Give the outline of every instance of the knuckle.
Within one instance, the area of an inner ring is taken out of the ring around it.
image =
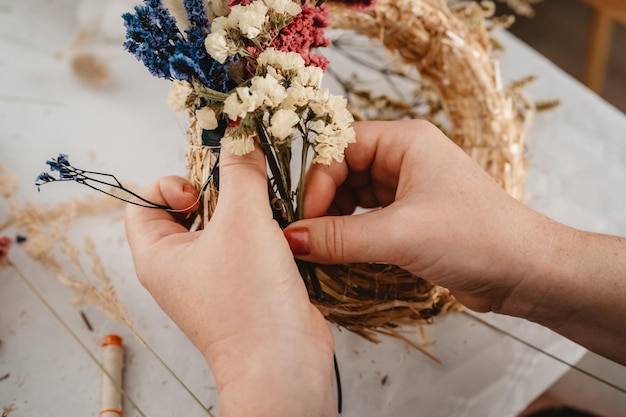
[[[328,229],[327,229],[325,234],[326,240],[325,244],[328,251],[333,258],[338,259],[344,259],[345,251],[344,242],[342,238],[343,227],[344,223],[340,217],[334,217],[327,225]]]

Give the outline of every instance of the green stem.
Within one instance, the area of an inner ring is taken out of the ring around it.
[[[223,93],[209,88],[205,86],[194,80],[193,83],[194,90],[195,90],[199,97],[201,97],[220,102],[222,102],[228,97],[229,93]]]
[[[292,196],[291,192],[292,188],[291,175],[291,159],[292,155],[290,146],[279,146],[278,149],[275,148],[279,165],[282,173],[284,173],[283,180],[284,178],[284,189],[290,194],[286,194],[284,197],[289,200],[289,201],[292,206]]]
[[[282,164],[278,163],[276,151],[272,145],[265,129],[261,122],[257,120],[256,123],[256,129],[260,139],[262,147],[275,183],[279,195],[278,198],[282,201],[282,206],[281,210],[285,216],[284,220],[286,224],[280,224],[283,228],[295,220],[293,205],[290,197],[291,189],[288,187],[289,181],[285,180],[290,174],[289,170],[284,171],[284,167],[281,169]]]
[[[303,219],[304,201],[304,193],[306,173],[306,166],[310,145],[305,136],[305,140],[303,140],[302,148],[300,169],[301,169],[298,183],[296,191],[296,197],[297,201],[296,210],[296,220],[300,220]]]
[[[294,214],[293,202],[291,196],[290,163],[291,155],[290,150],[278,150],[273,147],[270,139],[261,121],[257,120],[256,127],[261,143],[262,147],[275,182],[277,192],[280,196],[276,196],[272,187],[270,186],[270,195],[280,200],[282,204],[280,208],[272,207],[275,217],[279,224],[283,229],[291,223],[298,219],[302,219],[303,209],[304,184],[306,171],[306,162],[310,144],[304,139],[303,144],[301,170],[296,196],[298,201],[297,209],[298,213]],[[300,273],[310,294],[317,300],[321,300],[323,296],[322,288],[316,273],[314,265],[306,261],[296,260],[297,265]],[[309,137],[304,134],[304,138]]]

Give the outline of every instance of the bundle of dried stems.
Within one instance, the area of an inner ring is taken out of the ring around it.
[[[378,0],[373,8],[359,12],[340,3],[329,3],[331,24],[335,28],[350,30],[380,41],[391,53],[401,57],[402,63],[414,66],[438,97],[448,122],[444,128],[447,135],[463,149],[515,198],[522,199],[525,170],[524,137],[535,108],[518,91],[519,85],[504,87],[500,77],[498,62],[492,54],[492,44],[488,30],[490,9],[472,1],[458,2],[452,7],[444,0]],[[399,336],[396,327],[406,324],[428,323],[439,313],[462,308],[447,290],[429,283],[395,266],[374,264],[314,266],[321,286],[321,294],[311,294],[311,299],[331,322],[375,341],[378,333]],[[191,179],[200,190],[217,156],[212,150],[202,146],[201,131],[192,116],[188,132],[189,146],[188,158]],[[216,191],[211,184],[205,198],[204,221],[208,220],[216,204]]]

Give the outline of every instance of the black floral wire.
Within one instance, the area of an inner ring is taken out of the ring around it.
[[[127,203],[146,208],[161,209],[173,213],[185,212],[199,202],[202,194],[207,188],[211,180],[217,172],[219,161],[219,155],[208,176],[196,200],[191,206],[184,209],[174,209],[168,206],[154,203],[125,187],[114,175],[95,171],[81,169],[71,165],[67,154],[59,154],[57,158],[52,158],[45,163],[50,167],[51,172],[58,172],[58,177],[53,176],[48,172],[43,172],[36,178],[35,183],[39,190],[42,185],[53,182],[61,182],[72,181],[83,185]],[[105,189],[104,186],[119,190],[131,196],[141,202],[117,195]]]

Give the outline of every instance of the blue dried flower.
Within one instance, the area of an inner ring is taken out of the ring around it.
[[[177,53],[169,59],[170,72],[175,79],[191,82],[194,78],[201,82],[201,83],[205,85],[209,83],[198,65],[193,59],[181,53]]]
[[[126,13],[122,16],[127,31],[126,36],[127,40],[124,44],[125,48],[136,56],[138,60],[142,61],[151,73],[160,78],[170,78],[168,58],[175,52],[175,41],[180,42],[184,40],[176,25],[176,21],[169,13],[159,0],[145,0],[145,6],[135,6],[135,14]]]
[[[138,60],[142,61],[152,74],[160,78],[184,80],[190,82],[194,80],[213,90],[224,92],[228,91],[228,84],[227,67],[211,58],[204,46],[204,41],[209,29],[209,24],[203,0],[184,0],[183,4],[187,13],[190,26],[182,35],[176,24],[176,20],[162,4],[160,0],[144,0],[144,5],[135,7],[135,14],[127,13],[123,15],[124,23],[127,30],[125,48],[136,56]]]
[[[69,156],[66,154],[59,154],[57,158],[57,163],[61,165],[69,166],[70,165],[69,160]]]
[[[41,173],[35,180],[35,184],[38,188],[46,183],[62,181],[73,181],[125,202],[139,206],[149,208],[163,209],[172,212],[184,212],[188,209],[178,210],[172,209],[168,206],[154,203],[137,194],[123,185],[114,175],[100,172],[86,170],[74,167],[69,162],[68,156],[64,154],[60,154],[57,158],[52,158],[46,162],[52,171],[57,171],[61,174],[58,179],[46,172]],[[204,191],[217,170],[217,161],[212,168],[203,188],[202,191]],[[126,198],[111,192],[111,187],[129,195],[132,199]]]
[[[45,172],[43,172],[36,178],[35,183],[36,185],[40,185],[46,183],[56,181],[56,178],[52,177],[49,173]]]
[[[38,187],[46,183],[57,181],[76,180],[77,173],[75,169],[70,165],[68,155],[64,154],[59,154],[57,158],[52,158],[46,162],[52,172],[59,172],[59,178],[56,178],[47,172],[43,172],[36,177],[35,183]]]
[[[50,167],[51,171],[55,171],[59,172],[60,178],[62,180],[73,180],[76,174],[75,171],[71,166],[69,162],[68,155],[64,154],[59,154],[57,159],[52,158],[45,163]]]
[[[187,13],[188,19],[191,25],[197,27],[207,28],[208,22],[206,11],[204,3],[204,0],[183,0],[183,4]]]

